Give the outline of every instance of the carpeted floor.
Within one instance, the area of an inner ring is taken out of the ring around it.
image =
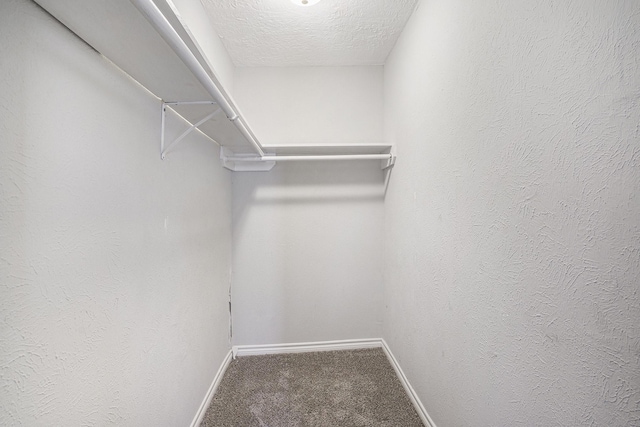
[[[382,349],[373,349],[241,357],[231,362],[200,427],[249,427],[338,426],[342,427],[359,426],[382,426],[423,427],[420,420]]]

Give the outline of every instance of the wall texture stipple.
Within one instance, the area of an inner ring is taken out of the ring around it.
[[[264,143],[395,143],[398,158],[387,185],[378,162],[281,163],[269,174],[232,174],[220,167],[217,146],[194,133],[160,162],[158,150],[160,102],[29,0],[4,0],[0,2],[0,392],[0,425],[48,426],[53,425],[189,425],[230,345],[228,338],[228,296],[233,268],[234,345],[377,337],[383,335],[437,426],[640,426],[640,0],[421,0],[384,66],[234,68],[219,38],[204,40],[203,48]],[[199,40],[214,34],[200,0],[174,0]],[[168,136],[179,134],[185,125],[171,115]],[[347,2],[332,2],[324,8],[348,7]]]
[[[0,1],[0,202],[0,426],[184,426],[190,423],[230,345],[228,341],[228,291],[231,254],[230,173],[217,165],[218,149],[209,141],[194,134],[162,162],[159,153],[160,102],[33,3],[26,0]],[[168,132],[174,136],[185,128],[171,116]]]
[[[281,343],[381,337],[384,176],[377,161],[341,161],[337,162],[281,162],[269,173],[235,173],[232,178],[233,198],[233,255],[234,279],[232,292],[234,327],[233,345]],[[379,142],[382,136],[383,109],[382,94],[383,67],[263,67],[237,68],[235,76],[235,97],[260,140],[266,144],[320,144],[335,141],[346,143]]]
[[[386,250],[384,335],[438,426],[530,426],[535,425],[640,426],[640,73],[638,63],[640,44],[640,3],[636,1],[595,1],[476,2],[443,0],[422,0],[385,65],[386,136],[397,145],[398,155],[386,199]]]

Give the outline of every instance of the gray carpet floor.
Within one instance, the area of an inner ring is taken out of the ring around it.
[[[200,427],[268,427],[301,426],[382,426],[423,427],[422,423],[383,351],[379,348],[358,350],[238,357],[230,363]]]

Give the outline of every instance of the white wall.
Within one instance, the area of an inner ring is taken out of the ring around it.
[[[279,164],[269,173],[237,173],[233,175],[233,299],[234,344],[258,344],[377,337],[381,332],[383,206],[384,183],[379,161],[368,162],[312,162]],[[380,142],[382,135],[382,67],[355,67],[351,68],[303,68],[291,69],[265,68],[237,69],[235,82],[236,98],[261,143],[291,143]]]
[[[245,117],[260,141],[263,145],[312,144],[366,144],[383,142],[383,95],[382,90],[383,66],[362,66],[358,67],[259,67],[237,68],[235,75],[235,97]]]
[[[640,80],[637,55],[640,44],[640,4],[636,1],[598,1],[474,2],[455,0],[422,0],[385,66],[385,104],[388,138],[397,144],[398,159],[386,198],[386,247],[384,335],[436,424],[443,426],[571,425],[636,426],[640,417],[640,295],[637,288],[640,275]]]
[[[189,425],[229,347],[227,298],[231,252],[230,175],[218,165],[216,146],[202,137],[192,136],[161,162],[159,154],[160,102],[29,1],[8,0],[0,3],[0,94],[0,332],[0,425]],[[171,133],[181,131],[173,122]]]

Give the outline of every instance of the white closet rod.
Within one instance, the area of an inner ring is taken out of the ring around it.
[[[152,0],[131,0],[185,64],[216,102],[252,146],[256,153],[262,156],[265,154],[262,148],[246,125],[208,74],[186,44],[165,17]]]
[[[390,160],[393,156],[390,154],[355,154],[353,155],[282,155],[278,156],[272,155],[267,155],[259,157],[254,157],[234,156],[226,157],[227,161],[257,162],[264,161],[311,161],[334,160]]]
[[[283,156],[265,155],[264,149],[253,134],[244,120],[235,110],[229,101],[186,44],[152,0],[130,0],[134,4],[158,32],[208,92],[226,115],[250,144],[258,156],[254,157],[232,156],[225,158],[229,161],[246,162],[276,161],[323,160],[393,160],[393,156],[389,154],[315,155],[287,155]]]

